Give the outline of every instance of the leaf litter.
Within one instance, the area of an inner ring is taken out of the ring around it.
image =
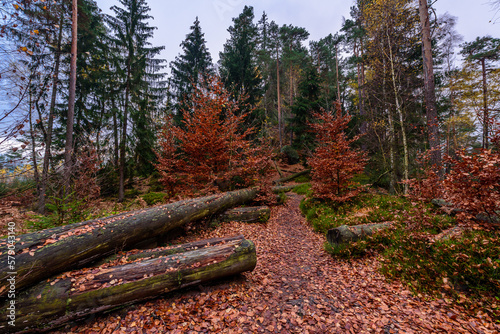
[[[432,299],[422,296],[415,296],[398,281],[388,282],[378,271],[379,261],[374,257],[351,261],[334,259],[323,250],[324,236],[315,233],[302,216],[298,208],[301,196],[291,195],[285,205],[273,208],[270,219],[266,224],[226,223],[212,229],[178,238],[175,243],[185,243],[201,239],[222,237],[240,234],[255,243],[257,251],[257,266],[254,271],[211,284],[168,294],[161,298],[126,308],[107,315],[94,316],[83,322],[73,323],[54,333],[275,333],[488,333],[500,333],[500,325],[484,314],[471,315],[444,299]]]

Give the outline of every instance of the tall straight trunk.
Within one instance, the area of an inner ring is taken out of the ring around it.
[[[37,191],[39,196],[40,190],[40,178],[38,169],[38,165],[36,153],[36,146],[35,135],[33,125],[32,113],[33,107],[32,95],[30,92],[29,97],[29,118],[30,132],[30,136],[32,148],[32,159],[34,175],[34,179],[37,186]],[[31,79],[30,77],[30,81],[28,85],[31,85]]]
[[[358,106],[358,111],[360,116],[364,114],[363,96],[362,93],[361,72],[361,67],[359,62],[358,61],[356,65],[357,71],[357,75],[358,93],[358,97],[359,101]],[[356,59],[359,59],[359,54],[357,42],[355,42],[354,45],[354,52]]]
[[[117,110],[114,97],[112,99],[113,120],[113,128],[114,148],[114,166],[118,168],[119,160],[119,140],[118,131],[117,114]]]
[[[38,204],[38,212],[42,214],[45,213],[46,196],[46,192],[50,159],[51,154],[50,152],[52,140],[52,135],[54,115],[57,93],[57,89],[59,78],[59,74],[63,28],[63,22],[64,16],[62,12],[61,12],[56,53],[55,54],[55,62],[53,78],[51,100],[49,110],[49,116],[47,129],[46,133],[45,148],[41,181]]]
[[[339,74],[338,57],[338,53],[337,46],[335,46],[336,58],[336,75],[337,93],[337,99],[340,104],[340,91]],[[328,87],[329,89],[329,84]]]
[[[278,114],[278,128],[279,146],[281,150],[282,144],[282,124],[281,126],[282,120],[281,108],[280,87],[280,79],[279,58],[279,52],[277,47],[277,94]]]
[[[408,148],[405,128],[404,124],[404,120],[402,108],[399,100],[398,87],[396,80],[395,70],[394,65],[394,60],[392,52],[392,46],[390,40],[388,32],[387,35],[389,50],[391,70],[391,75],[392,81],[395,100],[396,109],[398,113],[400,122],[403,143],[404,155],[404,179],[406,182],[409,178],[409,167]],[[404,195],[408,194],[409,187],[407,182],[404,185]]]
[[[428,130],[428,138],[431,151],[431,163],[439,168],[441,165],[441,156],[439,134],[439,127],[437,115],[434,78],[433,69],[433,61],[431,39],[429,15],[428,9],[427,0],[419,0],[419,10],[422,32],[423,54],[424,84],[427,122]]]
[[[65,191],[66,195],[70,193],[70,180],[72,169],[73,134],[74,111],[75,107],[76,77],[77,46],[77,27],[78,23],[77,19],[78,15],[77,0],[72,0],[72,35],[71,52],[70,77],[68,111],[66,132],[65,155],[65,168],[64,172],[65,180]]]
[[[383,88],[384,106],[386,111],[388,115],[389,129],[389,151],[390,171],[389,190],[391,194],[395,194],[396,190],[395,186],[396,182],[395,156],[394,154],[395,140],[395,133],[393,117],[391,109],[387,105],[386,80],[385,74],[386,72],[386,61],[384,57],[383,62],[384,73],[383,78]]]
[[[131,68],[131,55],[129,55],[127,62],[127,79],[125,97],[124,106],[123,119],[122,136],[120,146],[120,154],[119,177],[119,188],[118,201],[121,202],[124,200],[124,194],[125,172],[125,163],[127,131],[127,126],[128,112],[130,92]]]
[[[100,136],[102,127],[102,123],[105,112],[106,101],[103,98],[102,102],[102,106],[98,124],[98,127],[96,137],[96,150],[98,158],[98,161],[102,161],[101,158],[101,157]]]
[[[481,61],[482,68],[483,84],[483,106],[484,110],[483,117],[483,141],[482,146],[484,149],[488,149],[489,145],[488,146],[489,126],[489,114],[488,105],[487,86],[486,71],[485,58],[482,58]]]

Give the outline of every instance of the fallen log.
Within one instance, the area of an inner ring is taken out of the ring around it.
[[[233,221],[240,222],[246,222],[250,223],[255,222],[266,222],[270,217],[270,208],[266,206],[260,206],[258,207],[250,207],[234,208],[226,211],[219,216],[213,221],[220,222],[229,222]]]
[[[451,203],[447,202],[443,199],[434,199],[430,202],[438,207],[449,216],[454,216],[460,213],[467,213],[467,211],[456,207]],[[469,215],[473,216],[476,221],[484,223],[495,224],[500,224],[500,211],[496,211],[493,213],[487,213],[485,212],[476,214],[475,217],[472,213]]]
[[[338,227],[327,231],[327,241],[333,246],[358,240],[364,236],[371,235],[377,231],[388,228],[393,224],[390,221],[385,223],[371,224],[350,226],[344,225]]]
[[[98,268],[92,268],[66,273],[60,277],[42,282],[20,293],[16,298],[16,304],[15,331],[21,333],[47,331],[67,322],[83,318],[89,315],[157,297],[163,293],[252,270],[256,264],[256,251],[253,243],[240,236],[231,238],[212,240],[213,246],[209,240],[188,244],[175,247],[177,253],[169,255],[162,254],[160,250],[139,253],[146,259],[138,258],[136,262],[113,266],[104,265]],[[9,328],[8,301],[0,306],[0,332]]]
[[[0,296],[5,295],[8,291],[9,284],[7,280],[10,276],[7,272],[17,272],[16,279],[16,289],[19,290],[62,272],[76,268],[80,268],[101,258],[106,257],[121,250],[131,248],[134,244],[163,235],[175,228],[188,222],[200,219],[241,204],[251,200],[257,195],[258,189],[244,189],[235,191],[182,201],[101,219],[84,222],[49,231],[37,232],[19,236],[14,239],[4,239],[0,241]],[[15,245],[15,268],[10,267],[8,253],[10,245]]]
[[[295,173],[286,177],[283,177],[277,180],[273,181],[276,184],[282,183],[293,180],[294,179],[300,176],[304,175],[308,175],[311,171],[310,169],[308,170],[306,170]]]
[[[283,186],[276,186],[272,188],[272,191],[275,193],[279,193],[277,194],[284,192],[282,193],[288,192],[292,190],[296,187],[300,186],[308,183],[301,183],[299,184]]]

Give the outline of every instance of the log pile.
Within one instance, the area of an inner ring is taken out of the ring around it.
[[[121,306],[153,298],[163,293],[248,271],[253,270],[256,264],[256,253],[254,244],[240,236],[231,238],[210,240],[178,246],[173,249],[158,249],[129,256],[124,254],[111,263],[107,263],[95,268],[69,272],[55,278],[40,283],[22,292],[16,299],[16,308],[23,311],[18,313],[16,321],[25,331],[43,331],[55,328],[69,321],[76,320],[92,314],[112,309]],[[6,304],[0,306],[0,330],[8,328],[6,313],[8,308]]]
[[[156,297],[162,293],[251,270],[255,267],[256,261],[255,245],[241,236],[229,238],[205,240],[173,247],[141,251],[136,250],[121,254],[123,250],[132,249],[143,241],[164,235],[183,224],[207,217],[219,216],[220,213],[254,199],[259,189],[245,189],[177,202],[165,205],[27,234],[16,237],[15,243],[16,299],[16,331],[22,332],[45,331],[88,315]],[[12,277],[8,261],[9,239],[2,239],[0,243],[0,296],[7,297],[11,283],[8,279]],[[242,217],[248,210],[250,217],[244,219],[265,219],[269,214],[269,207],[255,210],[236,209],[226,214],[226,220],[235,219],[238,214]],[[8,324],[9,299],[3,298],[0,308],[0,332],[11,331]],[[251,211],[258,214],[252,217]]]

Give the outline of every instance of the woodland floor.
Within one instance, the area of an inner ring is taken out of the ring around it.
[[[389,283],[377,270],[378,263],[374,257],[352,262],[335,260],[323,250],[324,237],[314,232],[299,211],[300,196],[291,194],[286,204],[273,208],[271,218],[267,224],[226,223],[207,231],[178,238],[174,243],[181,243],[206,238],[242,234],[256,244],[258,260],[254,271],[210,285],[170,294],[165,297],[69,325],[55,333],[453,333],[500,333],[500,326],[488,323],[479,317],[471,317],[441,299],[427,300],[415,296],[398,282]]]

